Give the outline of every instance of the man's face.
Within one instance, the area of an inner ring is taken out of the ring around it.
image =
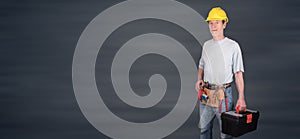
[[[217,37],[223,35],[224,35],[223,30],[224,30],[226,26],[226,22],[223,23],[221,20],[212,20],[208,22],[210,31],[213,37]]]

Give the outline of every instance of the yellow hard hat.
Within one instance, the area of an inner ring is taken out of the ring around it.
[[[216,8],[212,8],[209,13],[207,18],[206,21],[215,20],[225,20],[225,22],[228,22],[229,20],[227,16],[225,11],[219,7],[214,7]]]

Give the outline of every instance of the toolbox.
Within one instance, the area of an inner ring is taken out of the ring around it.
[[[257,129],[257,127],[259,116],[259,112],[255,110],[253,110],[245,109],[244,111],[240,112],[239,113],[239,109],[235,110],[237,111],[232,111],[224,112],[221,114],[222,126],[222,132],[226,134],[228,134],[234,137],[237,137],[247,133],[253,131]]]

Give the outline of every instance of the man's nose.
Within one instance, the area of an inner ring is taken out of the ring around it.
[[[217,25],[218,24],[213,24],[213,27],[216,27]]]
[[[211,27],[212,29],[216,28],[216,25],[214,24],[213,23]]]

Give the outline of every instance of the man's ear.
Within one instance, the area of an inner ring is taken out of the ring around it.
[[[225,29],[227,25],[227,22],[224,22],[223,27],[223,29]]]

